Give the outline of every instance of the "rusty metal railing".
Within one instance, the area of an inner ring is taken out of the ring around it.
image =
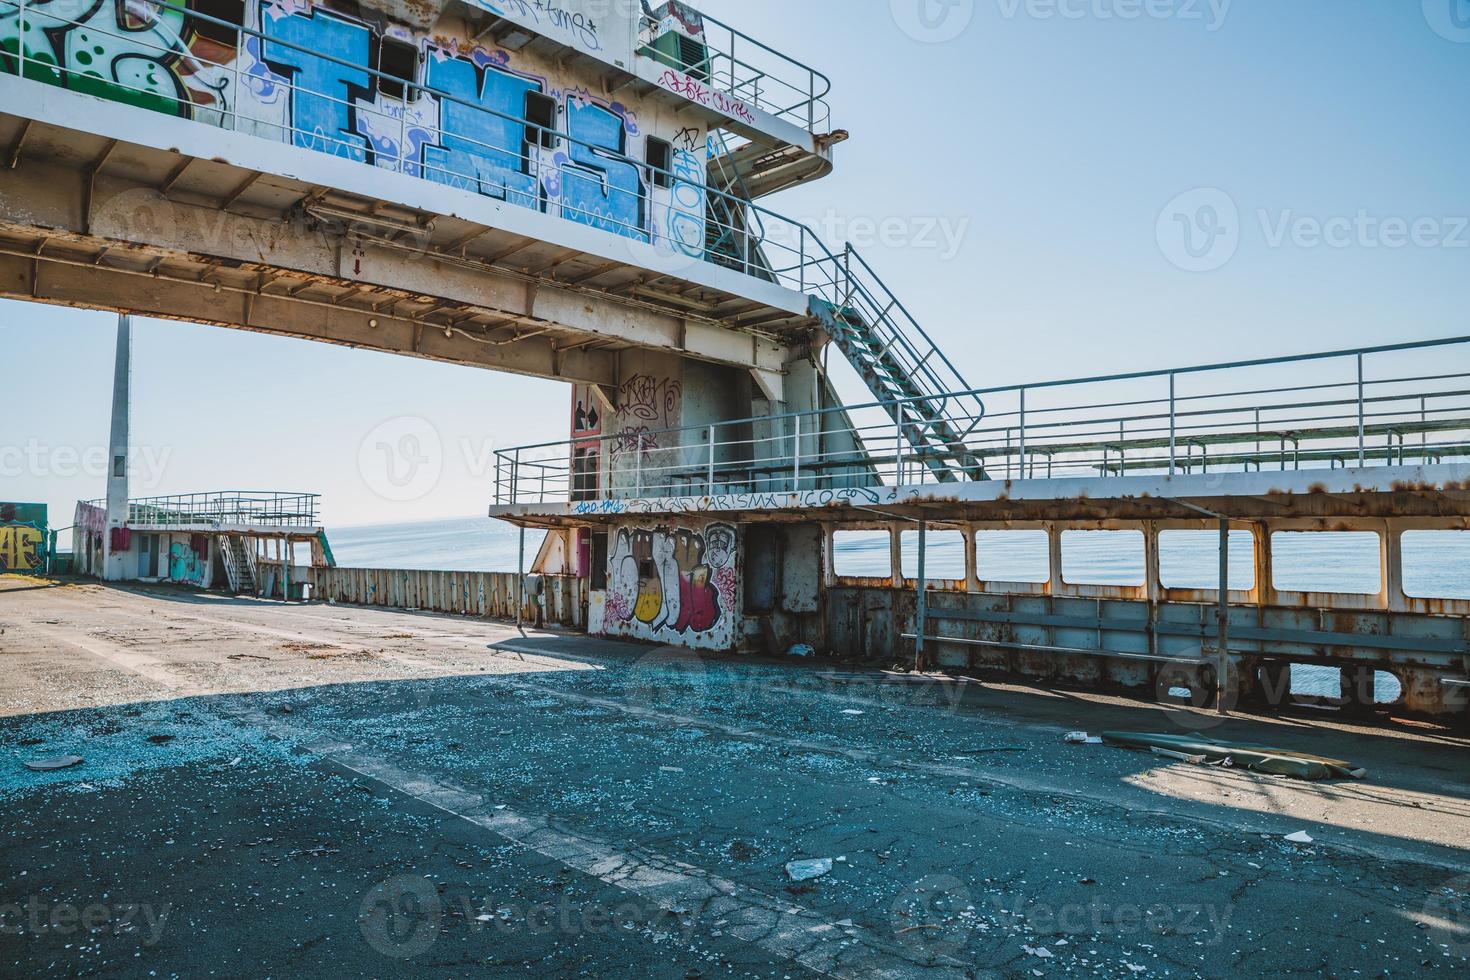
[[[1470,336],[1420,342],[950,393],[938,397],[953,406],[962,396],[982,398],[988,409],[962,441],[965,452],[984,461],[990,478],[1017,479],[1343,468],[1470,460]],[[639,423],[636,409],[608,416],[600,435],[499,451],[495,481],[496,504],[539,504],[615,498],[649,498],[917,485],[936,482],[934,460],[953,462],[954,449],[915,450],[894,411],[929,399],[910,399],[775,416],[735,419],[692,427],[656,429]]]

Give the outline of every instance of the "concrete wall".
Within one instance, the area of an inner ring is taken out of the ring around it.
[[[611,529],[607,590],[594,597],[590,624],[592,631],[606,636],[637,639],[707,650],[734,650],[740,642],[742,549],[740,534],[734,526],[719,521],[628,519]]]
[[[690,111],[623,93],[608,98],[596,67],[572,68],[544,57],[478,44],[466,22],[446,13],[427,32],[354,5],[354,15],[321,5],[247,0],[244,25],[268,35],[237,45],[232,33],[189,12],[159,6],[156,20],[137,27],[123,0],[104,0],[90,8],[72,5],[56,16],[81,19],[76,25],[44,18],[41,3],[24,38],[29,77],[104,98],[243,132],[455,186],[666,248],[672,253],[702,259],[706,243],[703,194],[693,206],[678,180],[654,182],[646,168],[607,157],[614,153],[645,161],[648,137],[655,135],[674,145],[673,172],[704,176],[709,154],[707,125]],[[592,18],[575,12],[549,17],[566,5],[484,3],[485,10],[509,5],[544,21],[535,29],[585,48],[588,37],[600,37],[631,54],[632,17]],[[419,53],[413,81],[464,99],[461,103],[409,88],[410,99],[375,76],[384,42],[406,44]],[[556,139],[552,147],[532,146],[523,119],[527,92],[547,94],[558,104],[555,128],[578,142]],[[16,17],[2,19],[13,38]],[[507,119],[479,110],[480,106],[515,118]]]

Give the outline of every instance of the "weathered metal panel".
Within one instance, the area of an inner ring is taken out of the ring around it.
[[[341,568],[313,568],[310,579],[316,599],[347,604],[410,609],[482,618],[515,619],[516,573],[473,573]],[[587,580],[569,577],[557,577],[546,580],[544,624],[580,629],[585,620],[582,610],[587,600]],[[537,609],[529,594],[521,612],[526,622],[537,622]]]

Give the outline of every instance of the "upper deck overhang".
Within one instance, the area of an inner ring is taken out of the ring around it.
[[[1330,526],[1333,521],[1366,518],[1470,518],[1470,480],[1463,465],[1429,465],[1276,472],[1008,480],[918,486],[720,494],[710,496],[596,500],[550,505],[506,505],[490,507],[489,516],[521,526],[547,528],[596,527],[638,516],[654,520],[691,516],[713,516],[741,522],[793,522],[856,523],[901,520],[937,523],[1077,522],[1193,520],[1209,514],[1239,521],[1320,520]]]
[[[825,98],[831,82],[819,72],[704,13],[693,14],[706,30],[711,62],[703,70],[649,54],[645,40],[658,21],[631,8],[643,6],[636,0],[626,2],[630,19],[604,4],[600,19],[571,10],[556,14],[543,4],[508,0],[439,0],[437,8],[461,8],[482,39],[493,39],[499,46],[548,54],[564,65],[601,76],[606,93],[629,92],[693,112],[711,126],[733,132],[765,150],[787,156],[786,169],[802,174],[799,179],[780,186],[821,178],[832,171],[832,140],[824,131],[831,119]],[[396,0],[378,0],[398,16],[413,16],[413,8]],[[762,63],[747,62],[746,57],[763,58]]]
[[[806,294],[732,268],[672,253],[617,234],[403,173],[6,75],[0,88],[0,171],[0,296],[136,313],[296,337],[554,379],[605,385],[616,383],[616,354],[631,348],[657,349],[752,371],[772,397],[780,398],[782,366],[812,323]]]

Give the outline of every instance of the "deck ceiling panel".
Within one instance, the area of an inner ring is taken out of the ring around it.
[[[15,79],[0,95],[0,145],[17,151],[14,168],[0,168],[0,261],[11,274],[2,288],[6,296],[183,319],[407,353],[571,380],[574,361],[587,379],[606,384],[611,350],[645,347],[763,371],[780,370],[784,345],[801,343],[814,322],[762,297],[782,295],[782,303],[804,311],[805,297],[703,262],[691,270],[710,280],[694,283],[641,266],[637,242],[393,173],[229,132],[208,130],[222,144],[213,159],[188,152],[203,126]],[[404,330],[437,335],[451,350],[425,351],[399,337],[380,342],[359,317],[405,318]],[[32,88],[38,101],[76,109],[75,103],[105,108],[97,124],[112,126],[121,136],[75,128],[86,113],[58,113],[17,96]],[[435,200],[458,194],[485,214],[457,205],[435,211],[391,194],[390,185]],[[717,316],[719,309],[756,310],[783,335],[769,335]],[[180,132],[166,139],[135,138],[119,118],[131,115],[151,127]],[[312,309],[344,336],[300,325]],[[189,290],[233,291],[238,302],[197,298]],[[534,342],[515,338],[533,332],[540,355],[500,356]],[[277,332],[264,317],[268,311],[285,317]],[[750,296],[714,285],[715,279],[752,291]],[[313,180],[313,169],[333,175],[332,184]]]

